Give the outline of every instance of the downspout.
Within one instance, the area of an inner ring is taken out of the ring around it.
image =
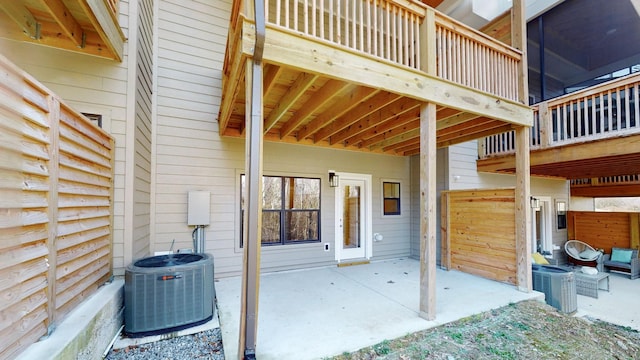
[[[245,278],[245,309],[246,313],[243,338],[244,347],[241,351],[240,358],[247,360],[254,360],[256,356],[259,292],[260,258],[261,237],[259,224],[261,223],[261,200],[256,197],[261,196],[263,121],[262,110],[263,106],[262,95],[262,61],[266,31],[265,8],[264,0],[254,0],[255,34],[255,43],[251,67],[251,108],[246,141],[247,145],[248,169],[248,188],[249,192],[248,201],[249,220],[246,226],[251,227],[247,232],[248,236],[245,252],[246,257]]]

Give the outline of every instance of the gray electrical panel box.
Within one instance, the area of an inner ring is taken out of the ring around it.
[[[188,226],[206,225],[210,225],[210,192],[206,191],[190,191],[188,194]]]

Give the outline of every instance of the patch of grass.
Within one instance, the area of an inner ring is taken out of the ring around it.
[[[516,359],[516,355],[512,352],[508,350],[501,349],[493,346],[488,346],[487,349],[489,353],[497,356],[501,359]]]
[[[389,340],[385,340],[373,346],[373,349],[377,355],[386,355],[390,353],[391,351],[391,344]]]
[[[530,326],[524,323],[520,322],[516,322],[513,324],[515,328],[519,330],[526,331],[530,329]]]
[[[455,331],[452,329],[447,329],[446,332],[449,337],[457,343],[459,343],[459,344],[463,342],[464,336],[461,332],[457,331]]]

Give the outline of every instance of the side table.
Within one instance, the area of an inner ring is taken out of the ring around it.
[[[603,272],[599,272],[595,275],[591,275],[583,273],[579,269],[574,272],[576,282],[576,289],[578,294],[588,296],[595,298],[598,298],[598,290],[602,290],[609,291],[609,273]],[[602,282],[607,287],[600,287]]]

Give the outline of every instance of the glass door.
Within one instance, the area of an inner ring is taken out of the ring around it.
[[[356,179],[345,179],[341,178],[339,186],[336,191],[336,200],[338,204],[336,218],[336,245],[339,256],[338,260],[361,258],[365,258],[365,229],[366,221],[364,209],[366,205],[365,200],[365,181]]]

